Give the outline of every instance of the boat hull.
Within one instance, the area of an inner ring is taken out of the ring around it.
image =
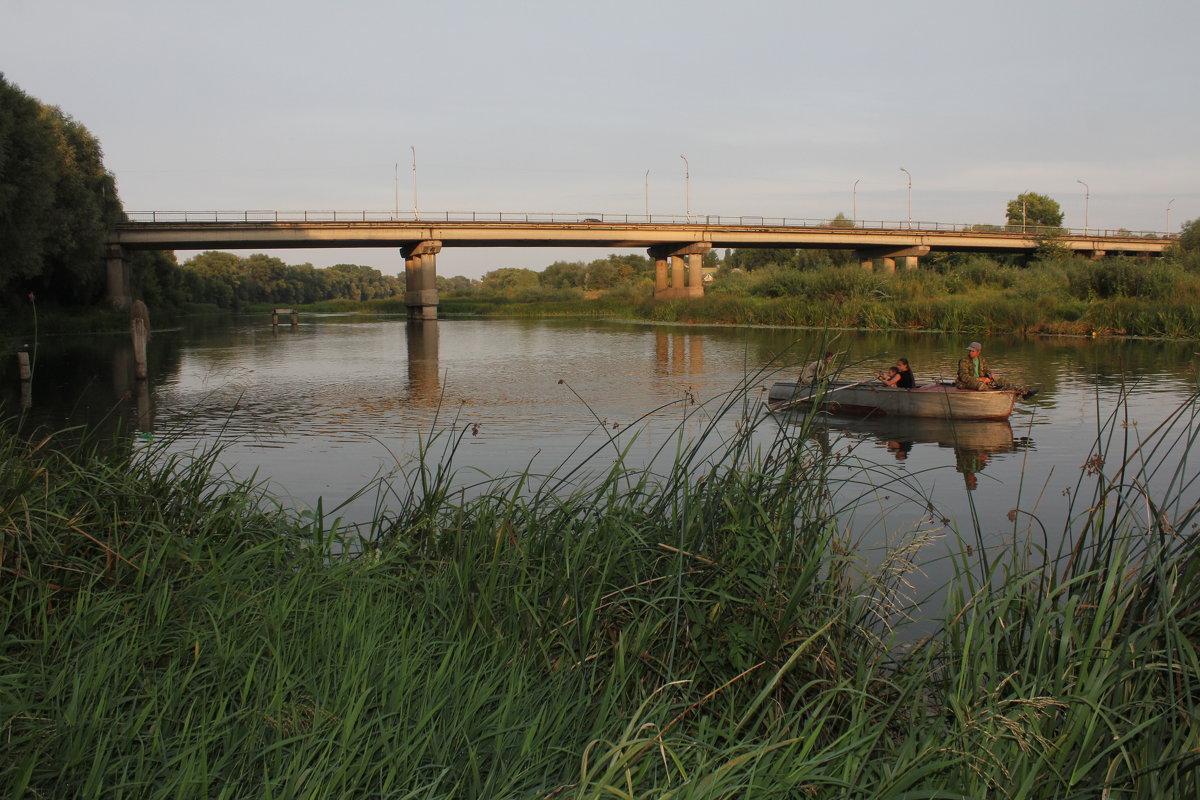
[[[858,385],[847,382],[831,382],[824,386],[799,386],[796,382],[782,381],[772,385],[767,401],[771,410],[811,409],[815,404],[823,411],[833,414],[851,416],[885,416],[964,420],[1001,420],[1011,416],[1017,392],[1000,390],[986,391],[962,390],[951,385],[927,384],[911,389],[890,388],[877,383]]]

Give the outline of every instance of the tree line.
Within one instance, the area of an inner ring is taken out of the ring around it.
[[[142,275],[139,282],[144,294],[148,288],[163,287],[162,277],[170,282],[158,298],[151,296],[146,302],[158,299],[169,305],[199,303],[233,310],[250,304],[301,305],[337,299],[360,301],[403,296],[404,278],[383,275],[378,269],[354,264],[340,264],[326,268],[315,268],[312,264],[290,265],[278,258],[259,253],[244,258],[229,252],[209,251],[197,255],[171,270],[151,276]],[[148,281],[149,277],[157,278],[157,285]]]

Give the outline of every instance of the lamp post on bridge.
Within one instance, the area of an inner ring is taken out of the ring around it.
[[[651,221],[650,216],[648,200],[648,177],[650,173],[649,169],[645,171],[644,184],[644,205],[646,220],[648,224]]]
[[[856,188],[861,179],[856,179],[852,187],[852,220],[857,227],[856,195]]]
[[[905,168],[901,167],[900,170],[906,174],[908,181],[907,180],[908,194],[908,227],[911,231],[912,225],[912,182],[911,173]]]
[[[685,163],[685,214],[690,222],[690,167],[687,159],[685,155],[681,154],[680,157]]]
[[[1174,197],[1168,202],[1166,209],[1166,218],[1165,231],[1168,235],[1170,232],[1170,225],[1169,221],[1170,211],[1171,206],[1175,201]]]
[[[412,172],[413,194],[413,202],[414,220],[419,218],[417,192],[417,168],[416,161],[415,146],[409,145],[412,152]]]
[[[1090,199],[1090,189],[1087,183],[1086,183],[1081,180],[1077,179],[1077,183],[1081,184],[1085,190],[1085,218],[1084,233],[1086,236],[1089,226],[1088,222]]]

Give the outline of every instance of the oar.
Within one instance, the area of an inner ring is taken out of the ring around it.
[[[853,388],[877,379],[873,378],[868,378],[827,391],[820,395],[822,399],[829,395],[846,389]],[[810,396],[793,400],[775,407],[771,411],[784,411],[798,404],[811,401],[813,396]]]

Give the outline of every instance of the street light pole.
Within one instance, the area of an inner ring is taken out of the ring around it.
[[[1090,197],[1090,189],[1087,183],[1086,183],[1081,180],[1077,179],[1077,183],[1083,185],[1085,189],[1085,218],[1084,233],[1086,236],[1089,226],[1088,219],[1089,215]]]
[[[690,222],[690,166],[685,155],[681,154],[680,157],[685,163],[685,213]]]
[[[416,161],[415,146],[409,145],[412,152],[412,170],[413,192],[413,201],[414,219],[419,218],[417,188],[417,168]]]
[[[650,173],[649,169],[645,171],[644,184],[644,201],[646,221],[650,223],[650,216],[648,200],[648,177]]]
[[[856,179],[852,187],[852,221],[854,221],[857,227],[856,195],[856,189],[857,185],[861,179]]]
[[[394,162],[394,196],[395,194],[394,203],[395,201],[394,210],[394,214],[398,219],[398,208],[399,204],[398,199],[398,162]]]
[[[1174,197],[1168,202],[1166,209],[1166,223],[1165,232],[1169,234],[1170,232],[1170,225],[1169,221],[1170,211],[1171,206],[1175,201]]]
[[[906,174],[908,179],[908,228],[912,229],[912,182],[911,173],[905,168],[901,167],[900,170]]]

